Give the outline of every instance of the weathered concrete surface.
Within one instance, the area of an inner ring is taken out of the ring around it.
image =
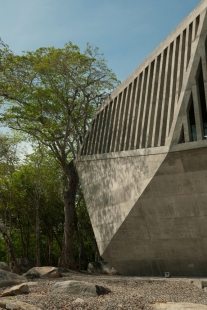
[[[92,195],[85,195],[86,201],[101,255],[119,272],[126,275],[164,275],[164,271],[169,271],[173,275],[205,275],[207,271],[205,260],[207,253],[207,235],[206,231],[207,213],[207,147],[177,151],[174,146],[174,151],[162,156],[163,162],[157,170],[157,155],[142,156],[117,159],[101,160],[88,162],[85,172],[86,180],[91,180],[90,188],[82,182],[83,189]],[[146,172],[146,179],[142,177],[142,171]],[[149,177],[152,170],[154,177]],[[204,145],[207,145],[207,141],[203,141]],[[148,161],[143,160],[148,157]]]
[[[102,254],[106,247],[116,232],[128,215],[134,205],[143,192],[145,188],[149,183],[159,167],[166,155],[167,154],[156,154],[158,155],[137,157],[130,158],[130,157],[114,159],[94,161],[87,162],[87,166],[83,163],[84,174],[79,173],[84,191],[84,195],[98,245]],[[81,163],[79,163],[79,172],[81,171]]]
[[[77,166],[86,202],[101,256],[119,272],[126,275],[164,275],[164,271],[176,275],[204,276],[207,272],[206,256],[207,252],[207,139],[207,84],[207,0],[203,0],[200,4],[141,65],[130,76],[103,104],[95,116],[77,161]]]
[[[173,275],[205,275],[207,271],[206,267],[207,241],[206,223],[207,217],[207,148],[169,153],[158,171],[130,212],[114,236],[106,249],[102,254],[105,259],[117,269],[120,273],[130,275],[164,275],[164,271],[169,271]]]

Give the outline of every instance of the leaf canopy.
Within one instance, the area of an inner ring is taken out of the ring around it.
[[[33,52],[24,52],[23,55],[14,55],[6,45],[1,49],[0,58],[0,101],[3,105],[3,109],[0,115],[0,121],[11,128],[16,130],[20,130],[24,132],[34,139],[39,141],[51,149],[63,167],[69,158],[75,158],[80,148],[81,141],[85,135],[90,123],[92,116],[99,105],[119,83],[113,72],[108,68],[102,54],[99,54],[98,48],[93,48],[88,44],[84,53],[81,53],[79,47],[69,42],[62,49],[53,47],[41,48]]]

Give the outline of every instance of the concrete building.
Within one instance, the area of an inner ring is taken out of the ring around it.
[[[173,275],[190,275],[202,276],[207,275],[207,114],[207,0],[203,0],[192,12],[111,95],[101,106],[93,119],[91,127],[85,139],[81,154],[76,162],[87,206],[101,255],[107,261],[123,275],[164,275],[164,272],[169,272]]]

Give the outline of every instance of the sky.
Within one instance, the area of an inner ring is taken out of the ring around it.
[[[104,55],[108,66],[115,73],[119,80],[124,81],[138,66],[170,33],[200,2],[200,0],[0,0],[0,36],[4,42],[8,44],[14,53],[20,53],[24,50],[33,51],[41,47],[53,46],[59,48],[63,47],[66,42],[70,41],[80,47],[83,52],[88,41],[93,47],[97,46]]]

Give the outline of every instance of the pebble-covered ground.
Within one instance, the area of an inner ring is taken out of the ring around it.
[[[38,282],[38,286],[30,288],[30,293],[26,295],[20,295],[10,298],[20,300],[36,306],[43,310],[49,309],[50,310],[76,310],[74,309],[81,310],[81,309],[94,310],[98,309],[105,310],[118,310],[124,309],[129,310],[134,309],[138,310],[140,309],[144,310],[151,309],[151,305],[155,302],[189,302],[207,305],[207,290],[199,288],[194,285],[196,279],[172,278],[168,279],[162,278],[149,278],[133,277],[111,276],[94,276],[77,273],[78,274],[69,274],[65,277],[54,279],[45,279],[33,280]],[[68,294],[54,293],[50,291],[51,286],[56,282],[67,280],[81,280],[103,286],[108,288],[112,291],[110,294],[97,297],[91,297],[72,295]],[[77,298],[81,298],[83,302],[76,302]]]

